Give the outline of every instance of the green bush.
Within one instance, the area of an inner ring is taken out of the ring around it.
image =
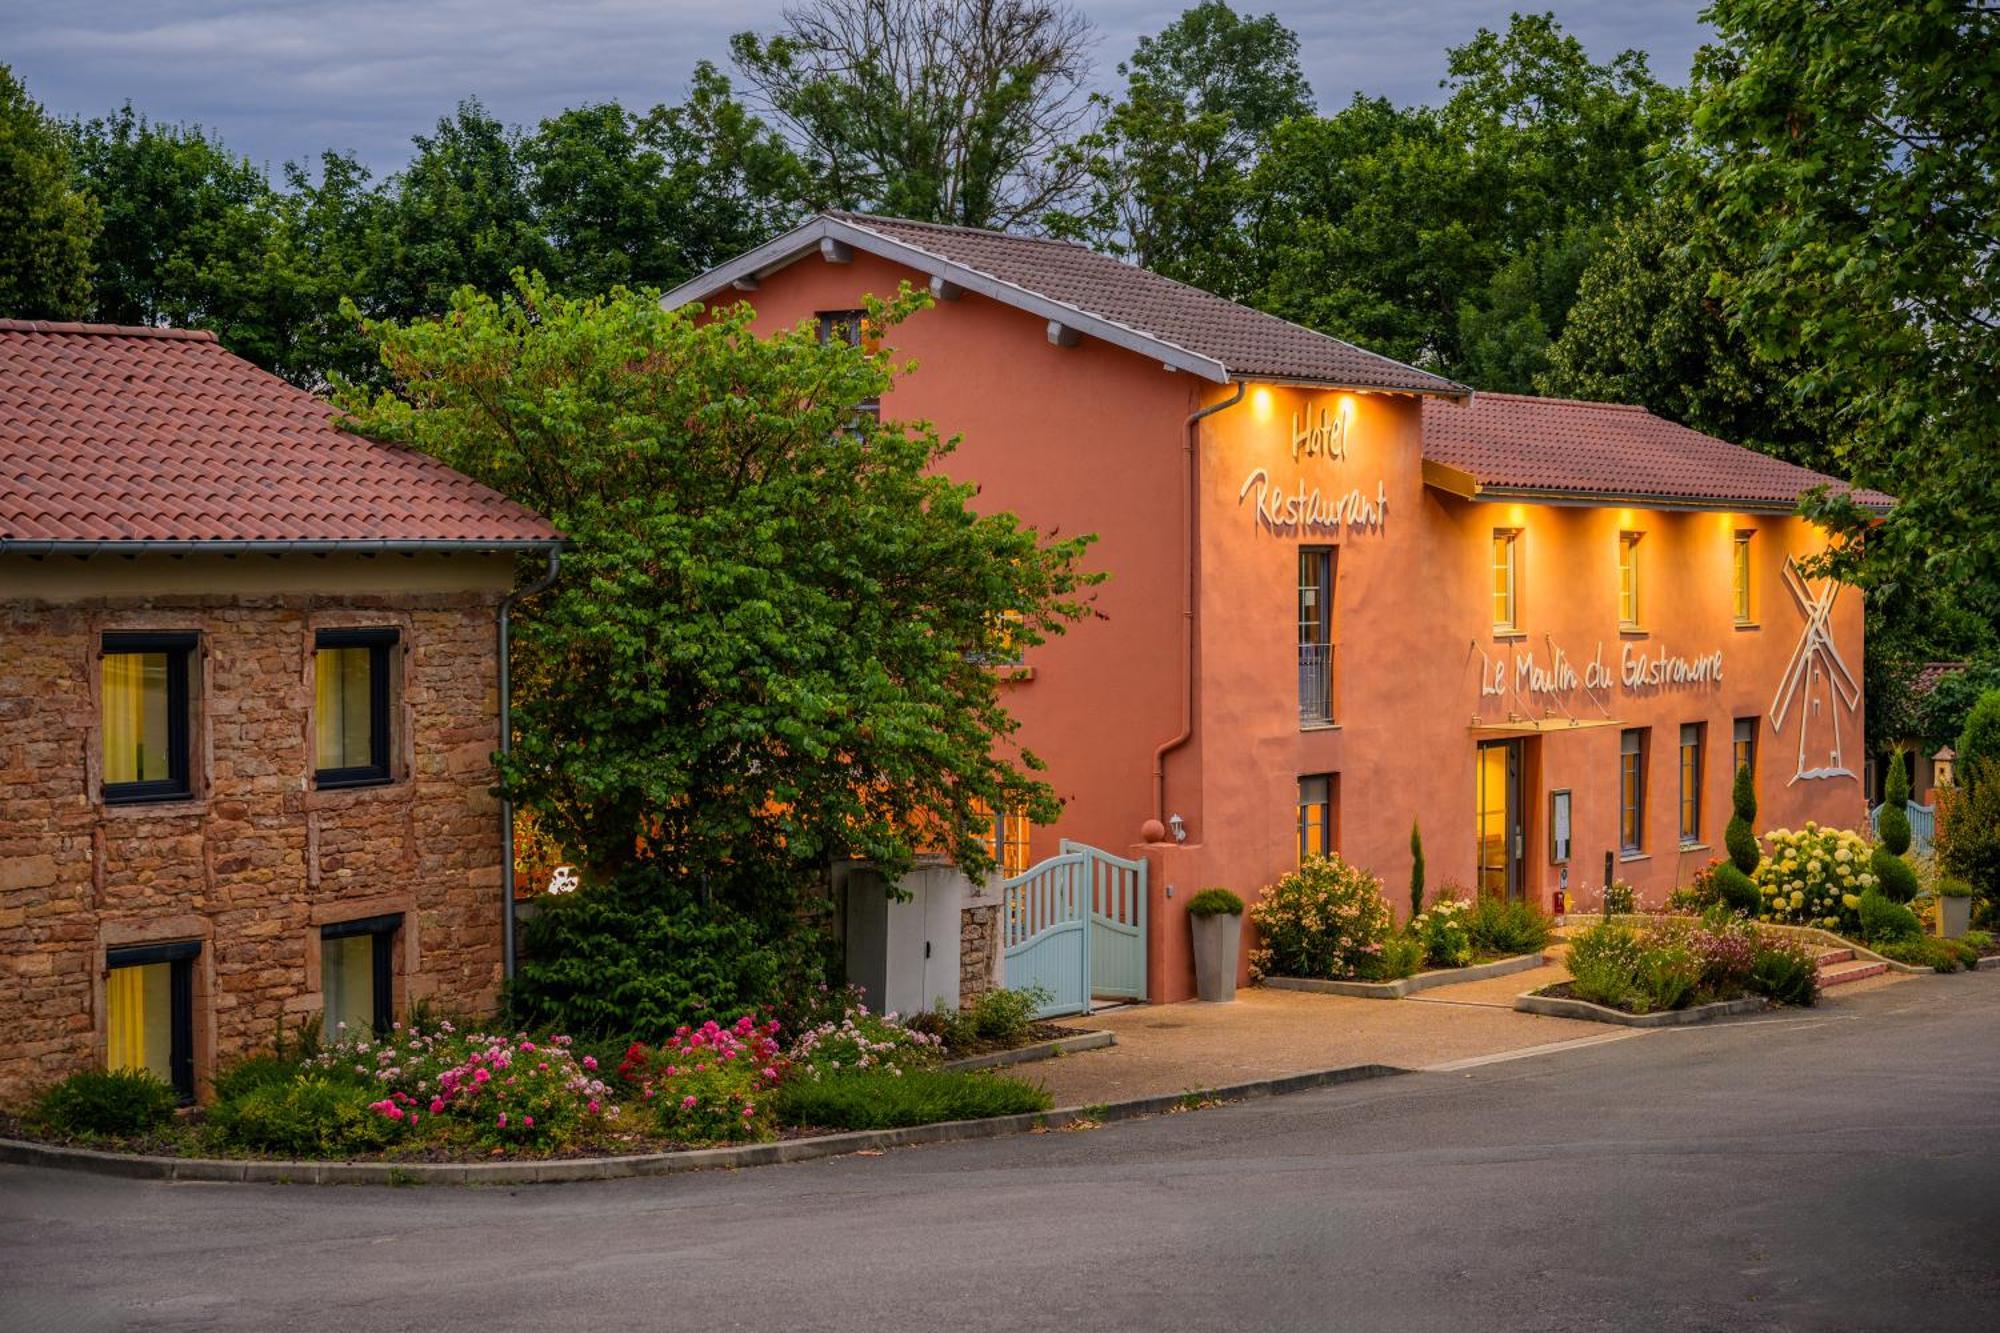
[[[1815,948],[1805,941],[1772,933],[1762,933],[1753,959],[1749,981],[1749,989],[1779,1003],[1808,1007],[1816,1002],[1819,991],[1819,976]]]
[[[1399,933],[1384,937],[1377,954],[1360,962],[1358,973],[1362,979],[1373,981],[1390,981],[1413,975],[1425,962],[1425,947],[1422,941],[1408,934]]]
[[[1930,967],[1939,972],[1949,973],[1956,971],[1968,961],[1955,942],[1922,935],[1891,940],[1874,946],[1881,955],[1902,963],[1923,967]],[[1973,951],[1972,957],[1975,961],[1978,955]]]
[[[1035,986],[1017,990],[1001,988],[985,991],[957,1010],[940,1007],[912,1016],[907,1025],[913,1030],[938,1038],[950,1052],[961,1052],[986,1046],[1009,1047],[1021,1044],[1032,1034],[1036,1011],[1048,1003],[1052,995],[1045,987]]]
[[[1417,821],[1413,820],[1410,838],[1412,865],[1410,880],[1410,896],[1411,918],[1412,922],[1424,912],[1424,898],[1426,866],[1420,831]]]
[[[1525,900],[1508,902],[1495,895],[1479,895],[1466,915],[1465,926],[1475,952],[1509,956],[1537,952],[1547,945],[1554,932],[1554,921],[1536,905]]]
[[[1970,884],[1965,881],[1945,874],[1937,880],[1936,889],[1938,896],[1948,898],[1968,898],[1973,896],[1973,890]]]
[[[1961,775],[1987,761],[2000,766],[2000,689],[1988,689],[1982,693],[1969,712],[1955,747],[1956,763]]]
[[[1670,940],[1651,940],[1641,951],[1636,979],[1647,1012],[1676,1009],[1686,1004],[1702,983],[1705,969],[1704,961],[1685,944]]]
[[[1566,963],[1573,993],[1580,999],[1612,1008],[1637,1012],[1644,1003],[1639,977],[1644,949],[1638,932],[1622,924],[1607,922],[1584,929],[1571,938]]]
[[[1437,968],[1453,968],[1467,966],[1473,959],[1473,943],[1466,923],[1471,909],[1469,903],[1448,888],[1431,906],[1412,918],[1408,928],[1409,935],[1423,946],[1426,963]]]
[[[1212,887],[1200,891],[1188,901],[1186,909],[1189,915],[1195,917],[1206,917],[1220,915],[1241,915],[1246,907],[1240,896],[1225,888]]]
[[[1893,853],[1885,846],[1878,845],[1871,854],[1870,866],[1876,878],[1878,889],[1882,896],[1896,903],[1908,903],[1916,897],[1919,891],[1919,882],[1915,869],[1902,857]]]
[[[1870,889],[1860,895],[1858,914],[1861,938],[1872,946],[1917,938],[1922,934],[1921,924],[1913,911],[1902,903],[1894,901],[1875,889]]]
[[[1249,914],[1257,929],[1258,946],[1251,953],[1252,979],[1273,976],[1343,979],[1379,975],[1383,968],[1382,952],[1392,933],[1393,921],[1378,879],[1335,856],[1311,858],[1267,888]]]
[[[893,1128],[1048,1110],[1053,1100],[1043,1089],[1018,1079],[982,1072],[947,1072],[913,1069],[899,1075],[877,1072],[837,1074],[817,1081],[794,1080],[783,1085],[778,1094],[777,1115],[785,1125],[844,1130]]]
[[[1907,852],[1911,843],[1912,831],[1907,812],[1910,793],[1907,767],[1903,750],[1896,747],[1888,756],[1883,805],[1877,817],[1877,837],[1879,845],[1899,858]]]
[[[641,864],[610,883],[540,900],[541,911],[522,928],[523,955],[511,999],[517,1024],[590,1037],[621,1035],[659,1041],[681,1024],[768,1010],[782,994],[807,992],[823,978],[826,962],[820,930],[791,911],[775,912],[764,922],[717,904],[704,904],[697,888],[682,884],[655,867]]]
[[[271,1052],[243,1057],[216,1074],[212,1082],[212,1091],[217,1102],[234,1101],[257,1087],[289,1081],[300,1073],[300,1061]]]
[[[217,1103],[208,1112],[207,1123],[226,1146],[296,1158],[337,1157],[380,1151],[396,1138],[396,1124],[371,1107],[381,1093],[373,1084],[330,1072],[303,1073],[288,1082],[269,1082],[253,1086],[235,1098]]]
[[[1939,792],[1934,850],[1940,870],[1971,884],[1983,903],[1989,920],[2000,921],[2000,759],[1987,758],[1968,764],[1961,758],[1958,768],[1958,787]]]
[[[172,1121],[179,1099],[173,1088],[146,1070],[87,1071],[72,1075],[44,1091],[35,1105],[33,1119],[41,1125],[62,1135],[136,1137],[156,1130]]]

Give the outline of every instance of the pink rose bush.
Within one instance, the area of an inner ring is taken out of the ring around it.
[[[794,1040],[786,1056],[796,1075],[816,1082],[828,1073],[871,1069],[898,1076],[906,1069],[926,1067],[937,1063],[943,1053],[943,1037],[904,1026],[897,1014],[875,1015],[859,999],[859,991],[849,991],[838,1017],[826,1019],[804,1030]]]
[[[1393,918],[1378,878],[1333,856],[1313,857],[1266,889],[1248,914],[1257,931],[1257,945],[1250,953],[1252,977],[1278,976],[1326,979],[1375,979],[1384,973],[1383,948],[1394,932]]]
[[[612,1137],[622,1113],[608,1086],[594,1071],[595,1060],[575,1057],[568,1036],[536,1038],[457,1031],[450,1022],[428,1029],[400,1024],[386,1036],[337,1037],[306,1065],[364,1081],[382,1094],[368,1108],[395,1128],[397,1141],[550,1151],[591,1144]]]
[[[662,1136],[682,1146],[764,1141],[776,1136],[775,1093],[788,1069],[778,1038],[778,1021],[761,1022],[746,1014],[726,1027],[710,1019],[698,1027],[684,1025],[657,1047],[634,1042],[627,1050],[616,1074]]]

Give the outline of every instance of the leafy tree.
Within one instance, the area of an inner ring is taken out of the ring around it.
[[[1059,809],[1033,755],[1011,748],[1015,726],[980,655],[997,653],[1010,632],[1031,645],[1083,612],[1085,537],[1047,543],[1008,514],[975,515],[971,490],[936,473],[951,447],[923,423],[878,423],[852,406],[886,391],[895,373],[883,353],[821,344],[810,327],[764,339],[752,335],[746,306],[698,322],[632,293],[584,300],[553,296],[540,279],[525,278],[502,300],[461,290],[445,320],[371,325],[393,387],[375,396],[350,388],[338,397],[362,433],[416,445],[544,513],[575,542],[560,581],[520,617],[519,743],[502,779],[602,884],[639,864],[742,910],[781,903],[831,859],[859,855],[899,872],[922,846],[942,847],[975,872],[991,863],[982,843],[994,808],[1020,809],[1045,822]],[[907,297],[874,313],[879,329],[917,306]]]
[[[91,248],[101,221],[96,203],[72,184],[70,156],[62,135],[5,64],[0,64],[0,215],[8,220],[0,232],[0,316],[59,320],[84,318],[89,312]]]
[[[1223,295],[1238,295],[1248,268],[1243,225],[1249,173],[1280,123],[1313,111],[1311,92],[1298,62],[1297,36],[1273,15],[1246,19],[1221,0],[1203,0],[1156,36],[1142,36],[1131,59],[1119,67],[1127,88],[1100,128],[1081,141],[1092,179],[1087,208],[1060,228],[1085,236],[1099,248],[1128,255],[1143,266]]]
[[[390,318],[403,319],[444,311],[459,288],[469,285],[488,294],[506,291],[514,269],[545,270],[551,258],[528,188],[523,136],[492,117],[475,97],[461,102],[453,116],[439,121],[432,135],[414,137],[416,153],[408,167],[391,181],[391,199],[384,205],[364,310]]]
[[[930,221],[999,228],[1034,222],[1069,198],[1081,179],[1082,164],[1069,149],[1089,117],[1089,25],[1078,13],[1050,0],[804,0],[785,12],[785,29],[767,38],[746,32],[731,38],[732,57],[810,170],[816,201]]]
[[[271,185],[261,168],[234,154],[199,126],[154,124],[128,104],[110,116],[73,124],[71,132],[79,180],[98,199],[105,221],[94,250],[93,303],[97,319],[124,324],[159,324],[210,329],[233,349],[268,366],[283,335],[273,329],[272,301],[284,298],[266,261],[277,217]]]
[[[1683,196],[1669,194],[1629,218],[1620,219],[1581,276],[1575,300],[1535,382],[1543,393],[1591,400],[1632,403],[1691,428],[1817,469],[1829,468],[1830,413],[1802,403],[1790,384],[1801,368],[1796,362],[1774,363],[1759,355],[1729,320],[1720,301],[1710,294],[1710,275],[1729,260],[1717,254],[1716,238]]]
[[[796,223],[806,210],[812,184],[807,167],[785,142],[737,98],[728,78],[705,61],[696,67],[688,97],[678,105],[657,107],[649,115],[649,134],[667,160],[662,222],[677,241],[681,271],[660,280],[663,285],[712,268]]]
[[[1753,878],[1761,860],[1761,849],[1754,830],[1757,808],[1755,779],[1746,763],[1739,766],[1732,785],[1732,816],[1725,828],[1725,847],[1730,857],[1714,871],[1714,884],[1723,901],[1736,911],[1755,916],[1760,908],[1760,895]]]
[[[1984,903],[1987,924],[2000,924],[2000,761],[1984,754],[1970,764],[1960,763],[1956,788],[1940,792],[1933,848],[1941,869],[1971,884]]]
[[[1900,497],[1883,522],[1834,495],[1810,503],[1808,512],[1850,538],[1832,564],[1870,586],[1930,581],[1949,587],[1990,621],[2000,614],[2000,377],[1995,365],[2000,213],[2000,81],[1992,7],[1868,0],[1838,6],[1770,0],[1717,0],[1707,15],[1719,38],[1696,61],[1695,202],[1745,263],[1713,284],[1751,345],[1771,360],[1800,359],[1799,389],[1836,399],[1840,426],[1833,449],[1842,472]]]
[[[2000,765],[2000,688],[1991,688],[1983,692],[1970,711],[1957,741],[1956,752],[1958,762],[1977,772],[1982,761],[1990,760]]]

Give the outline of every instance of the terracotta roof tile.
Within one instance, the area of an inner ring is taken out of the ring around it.
[[[847,224],[1121,326],[1224,365],[1233,379],[1268,377],[1337,385],[1458,395],[1469,391],[1452,381],[1069,242],[844,212],[832,214]]]
[[[544,519],[426,455],[338,430],[330,405],[233,355],[204,331],[0,320],[0,546],[49,542],[305,542],[509,544],[551,542],[557,536]]]
[[[1464,404],[1427,398],[1423,404],[1424,458],[1468,473],[1486,489],[1546,492],[1585,498],[1791,507],[1817,486],[1848,490],[1839,480],[1662,419],[1637,406],[1481,392]],[[1878,491],[1860,490],[1854,496],[1864,506],[1886,509],[1894,500]]]

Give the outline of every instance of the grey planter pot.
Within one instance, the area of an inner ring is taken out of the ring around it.
[[[1242,919],[1238,914],[1220,913],[1215,915],[1190,917],[1196,973],[1198,998],[1205,1002],[1231,1002],[1235,996]]]
[[[1970,929],[1972,899],[1968,897],[1939,896],[1938,901],[1940,933],[1943,937],[1956,938],[1964,936]]]

